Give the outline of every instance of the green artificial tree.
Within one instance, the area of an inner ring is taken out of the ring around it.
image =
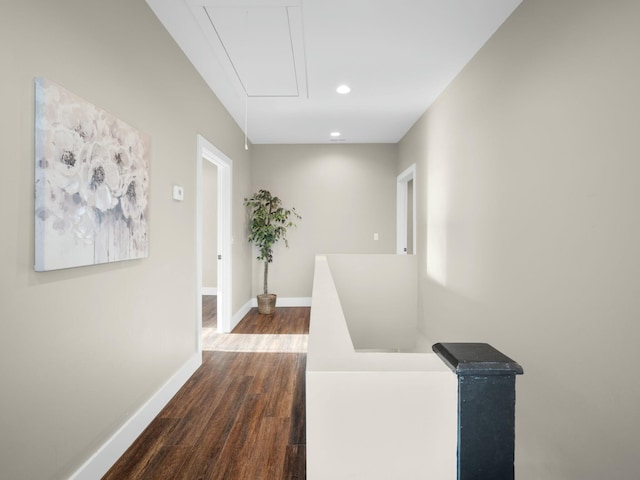
[[[289,247],[286,235],[288,228],[296,226],[292,219],[302,219],[295,209],[287,209],[282,206],[282,201],[277,197],[272,195],[268,190],[261,189],[250,197],[244,199],[244,204],[247,209],[249,220],[249,242],[257,246],[259,254],[256,259],[264,261],[264,277],[263,294],[258,296],[259,309],[261,305],[261,296],[263,303],[271,299],[274,303],[261,308],[261,313],[272,313],[275,309],[275,295],[268,293],[268,275],[269,265],[273,260],[273,247],[280,240],[284,241],[286,247]]]

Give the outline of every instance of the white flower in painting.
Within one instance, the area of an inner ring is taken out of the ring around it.
[[[73,205],[69,205],[71,198],[65,191],[52,185],[48,180],[45,189],[47,201],[46,205],[42,205],[36,210],[36,214],[41,220],[45,221],[52,218],[53,228],[60,231],[66,230],[66,218],[69,211],[73,211]]]
[[[128,221],[131,228],[137,228],[130,222],[145,222],[144,214],[147,207],[147,194],[149,186],[148,173],[145,158],[146,144],[136,132],[127,127],[113,132],[114,138],[118,145],[119,161],[124,181],[123,193],[120,198],[120,208],[124,217]]]
[[[129,150],[121,145],[115,144],[112,151],[113,159],[114,163],[118,166],[121,175],[127,175],[131,172],[133,164],[131,154],[130,156]]]
[[[142,252],[146,251],[148,244],[148,237],[147,226],[146,222],[141,221],[134,225],[130,225],[129,228],[132,243],[135,248],[138,252]]]
[[[116,206],[118,203],[117,195],[121,188],[121,179],[118,167],[114,162],[111,155],[110,149],[101,144],[95,143],[90,148],[88,152],[87,160],[82,166],[81,176],[80,195],[82,199],[88,206],[96,208],[104,213]]]
[[[53,187],[49,185],[47,191],[47,195],[50,201],[46,207],[39,208],[36,213],[41,220],[50,222],[53,229],[62,235],[68,232],[72,232],[76,238],[85,244],[89,244],[93,241],[95,230],[95,214],[94,209],[89,209],[81,203],[78,193],[71,195],[61,189]]]
[[[85,207],[79,207],[70,218],[72,224],[71,228],[77,240],[86,245],[92,245],[95,237],[96,223],[96,218],[93,209],[88,209]]]
[[[146,154],[146,142],[141,139],[138,133],[126,126],[120,124],[120,128],[112,130],[113,140],[117,146],[118,152],[121,158],[121,172],[126,173],[141,169],[146,169],[146,163],[144,159]]]
[[[126,189],[124,193],[120,198],[120,207],[123,215],[127,221],[136,223],[143,220],[143,214],[147,205],[147,200],[143,178],[136,176],[130,176],[128,182]]]
[[[114,140],[133,155],[137,154],[139,152],[134,151],[141,143],[138,133],[121,122],[116,120],[111,126],[111,135]]]
[[[101,137],[105,130],[104,123],[101,119],[100,112],[92,105],[78,103],[70,98],[67,103],[59,104],[56,111],[56,118],[57,122],[60,126],[76,133],[82,138],[84,142],[92,142]]]
[[[52,186],[59,188],[71,194],[78,192],[80,187],[80,171],[83,153],[82,154],[83,142],[77,133],[64,128],[57,128],[51,134],[51,142],[46,146],[45,159],[47,159],[43,167],[48,168],[51,173],[49,177]]]

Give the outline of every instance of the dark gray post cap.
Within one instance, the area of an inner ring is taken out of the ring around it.
[[[474,375],[475,376],[490,376],[513,375],[523,374],[523,369],[519,364],[490,345],[485,343],[436,343],[432,348],[454,373],[460,376]]]

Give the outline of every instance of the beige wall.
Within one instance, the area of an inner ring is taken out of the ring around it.
[[[252,147],[252,183],[255,191],[263,187],[281,198],[287,207],[295,207],[303,218],[288,236],[290,249],[278,244],[274,251],[274,262],[270,265],[269,290],[283,297],[311,297],[314,257],[318,253],[395,253],[395,231],[397,147],[393,145],[355,145],[256,145]],[[254,263],[254,293],[262,293],[262,264]],[[373,233],[379,233],[379,241],[373,241]]]
[[[517,382],[516,479],[573,480],[627,479],[639,477],[638,448],[640,444],[640,389],[635,368],[640,332],[640,306],[638,291],[640,268],[640,171],[639,152],[640,110],[640,1],[526,0],[400,143],[401,164],[418,158],[418,248],[421,282],[419,324],[434,341],[488,341],[521,363],[526,373]]]
[[[25,0],[3,3],[0,18],[0,49],[1,77],[0,154],[4,183],[0,193],[2,233],[0,240],[0,374],[3,389],[0,401],[0,477],[10,479],[66,479],[196,352],[196,281],[195,248],[196,136],[199,132],[234,160],[234,312],[250,298],[251,256],[244,237],[242,198],[250,192],[248,154],[242,149],[244,136],[142,0],[60,0],[56,2]],[[41,273],[34,273],[34,132],[33,77],[47,77],[151,136],[150,190],[150,255],[148,259]],[[174,202],[171,197],[171,185],[180,183],[185,189],[185,202]]]
[[[207,160],[203,160],[203,174],[202,178],[203,188],[202,236],[203,234],[202,246],[203,250],[202,287],[207,288],[217,288],[217,235],[218,231],[217,222],[217,198],[218,190],[217,186],[218,176],[217,167],[211,162]]]
[[[378,254],[370,255],[345,255],[335,254],[326,256],[331,271],[331,275],[340,299],[340,303],[349,331],[351,341],[354,349],[389,349],[403,352],[414,351],[416,346],[417,306],[417,292],[416,287],[417,264],[415,255]]]

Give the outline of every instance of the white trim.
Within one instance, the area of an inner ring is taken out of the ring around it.
[[[407,235],[406,236],[407,228],[407,183],[398,180],[397,185],[397,216],[396,253],[399,255],[406,255]]]
[[[208,295],[217,295],[218,291],[219,290],[215,287],[202,287],[201,290],[201,296]]]
[[[218,259],[217,300],[217,324],[219,333],[229,333],[232,329],[232,315],[231,311],[232,295],[232,193],[233,161],[201,135],[197,135],[197,147],[196,170],[197,179],[196,212],[196,283],[197,287],[196,304],[196,330],[198,351],[202,350],[201,340],[202,310],[201,302],[202,292],[202,190],[202,162],[207,159],[218,167]]]
[[[244,317],[251,309],[254,306],[252,300],[248,300],[241,308],[232,318],[231,330],[233,330]],[[257,302],[254,298],[256,305],[257,307]]]
[[[407,215],[408,182],[413,180],[413,193],[412,197],[413,209],[413,213],[411,221],[413,222],[413,252],[415,253],[417,248],[416,209],[416,183],[415,179],[416,173],[416,164],[413,164],[397,176],[397,233],[396,252],[400,255],[406,255],[407,237],[407,224],[408,220]]]
[[[94,480],[102,477],[131,445],[198,368],[202,362],[201,352],[192,356],[147,402],[143,405],[71,476],[68,480]]]
[[[277,300],[277,305],[284,307],[311,307],[311,297],[279,297]]]
[[[277,297],[276,307],[311,307],[311,297]],[[257,307],[257,298],[254,297],[251,302],[252,307]]]

